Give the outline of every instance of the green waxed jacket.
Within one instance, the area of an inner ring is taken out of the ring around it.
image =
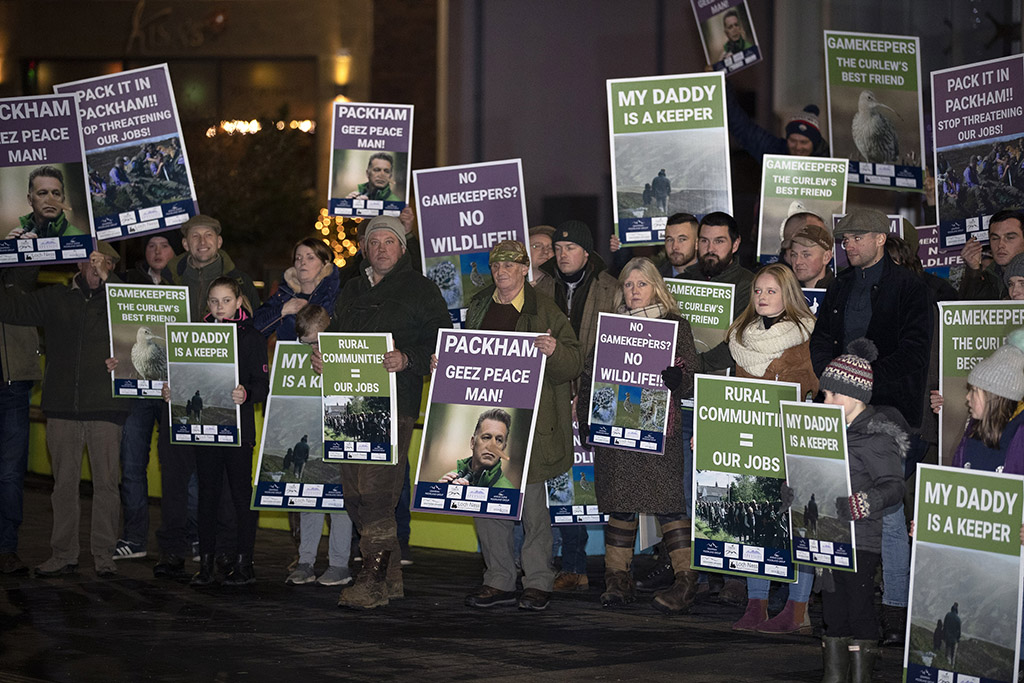
[[[579,343],[567,318],[550,298],[536,292],[532,286],[525,284],[524,304],[515,329],[509,331],[544,333],[550,330],[557,342],[555,350],[546,362],[527,479],[528,484],[539,483],[568,471],[573,463],[572,419],[571,412],[571,383],[582,373],[582,356]],[[466,315],[466,328],[479,330],[496,288],[492,285],[471,298]]]
[[[504,475],[500,463],[491,468],[481,471],[479,477],[472,485],[485,487],[514,489],[518,488]],[[462,472],[467,471],[470,467],[469,463],[471,456],[463,459],[458,460],[456,464],[456,472]]]

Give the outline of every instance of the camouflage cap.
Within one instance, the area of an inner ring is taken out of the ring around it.
[[[496,244],[490,253],[489,259],[489,263],[504,262],[514,262],[529,266],[530,261],[526,247],[520,242],[513,240],[506,240]]]

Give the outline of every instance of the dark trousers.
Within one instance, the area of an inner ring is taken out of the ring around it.
[[[868,551],[858,550],[856,554],[857,572],[833,571],[835,592],[822,592],[825,635],[832,637],[852,637],[856,639],[876,639],[878,635],[878,621],[874,601],[874,577],[880,561],[880,554]]]
[[[130,399],[132,406],[123,429],[120,450],[120,457],[122,472],[120,489],[123,523],[122,539],[146,549],[149,530],[148,487],[147,467],[150,459],[150,450],[154,424],[158,424],[158,451],[169,447],[167,403],[158,399]],[[161,462],[166,458],[158,456]]]
[[[9,383],[0,382],[0,552],[16,552],[18,544],[18,531],[23,519],[23,485],[27,465],[29,438],[29,400],[33,381],[14,381]]]
[[[235,518],[235,553],[251,555],[253,551],[258,520],[258,513],[250,509],[252,493],[252,447],[244,444],[238,448],[194,447],[200,451],[195,457],[199,489],[199,542],[201,554],[214,554],[218,549],[218,512],[225,500],[224,490],[226,481]]]

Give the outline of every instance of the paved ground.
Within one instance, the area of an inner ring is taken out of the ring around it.
[[[821,676],[820,644],[809,636],[770,637],[732,632],[728,626],[741,615],[741,608],[702,599],[689,616],[662,617],[644,601],[617,611],[599,607],[601,558],[592,559],[590,591],[556,598],[545,613],[528,613],[507,607],[478,612],[462,606],[463,595],[478,585],[483,564],[478,554],[415,549],[415,564],[405,571],[406,598],[374,612],[356,613],[335,608],[338,590],[311,585],[291,588],[282,582],[294,549],[286,532],[260,530],[257,539],[257,583],[252,587],[199,589],[151,577],[155,557],[118,562],[120,576],[98,580],[85,553],[80,573],[64,578],[0,577],[0,681],[274,681],[388,681],[392,680],[591,681],[674,680],[692,682],[817,682]],[[31,565],[48,558],[49,481],[33,476],[26,492],[26,522],[22,530],[21,555]],[[899,682],[903,652],[887,650],[874,680]],[[89,499],[84,499],[82,528],[87,531]],[[158,525],[159,508],[151,505],[153,529]]]

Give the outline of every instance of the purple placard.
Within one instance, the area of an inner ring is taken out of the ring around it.
[[[492,284],[488,258],[491,247],[504,240],[516,240],[528,245],[525,199],[520,159],[413,171],[416,193],[424,274],[438,285],[449,309],[454,326],[461,327],[469,300],[477,293]]]
[[[406,205],[408,195],[413,125],[413,105],[334,102],[330,172],[331,184],[328,206],[331,215],[367,217],[382,215],[398,216]]]
[[[988,222],[992,214],[1004,207],[1024,205],[1024,191],[1018,188],[1022,162],[1014,152],[1024,140],[1024,56],[1014,56],[932,72],[932,99],[937,205],[941,248],[960,247],[972,236],[983,242],[987,241]]]
[[[112,241],[176,228],[199,211],[167,66],[162,64],[54,86],[56,92],[76,95],[78,99],[82,137],[89,181],[93,224],[98,239]]]
[[[578,422],[573,418],[573,440],[574,464],[570,470],[546,482],[549,513],[552,526],[563,526],[607,523],[608,516],[599,510],[596,497],[593,449],[581,441],[578,429]]]
[[[951,267],[962,265],[961,252],[962,247],[941,248],[939,231],[938,226],[917,226],[917,230],[919,242],[918,255],[925,271],[947,280],[950,279]]]
[[[729,74],[761,61],[758,43],[746,0],[690,0],[700,33],[707,61],[717,71],[725,71]]]
[[[538,335],[528,333],[442,330],[438,337],[436,354],[438,362],[431,385],[414,488],[413,509],[419,511],[511,519],[520,518],[522,495],[525,487],[546,358],[533,344]]]
[[[0,195],[9,201],[0,202],[0,266],[9,266],[84,261],[94,247],[88,212],[89,205],[82,160],[82,151],[75,98],[64,95],[41,96],[0,99]]]
[[[670,394],[662,380],[661,371],[674,364],[675,343],[678,323],[673,320],[652,319],[600,313],[591,389],[589,445],[663,454],[665,433],[667,429]]]

